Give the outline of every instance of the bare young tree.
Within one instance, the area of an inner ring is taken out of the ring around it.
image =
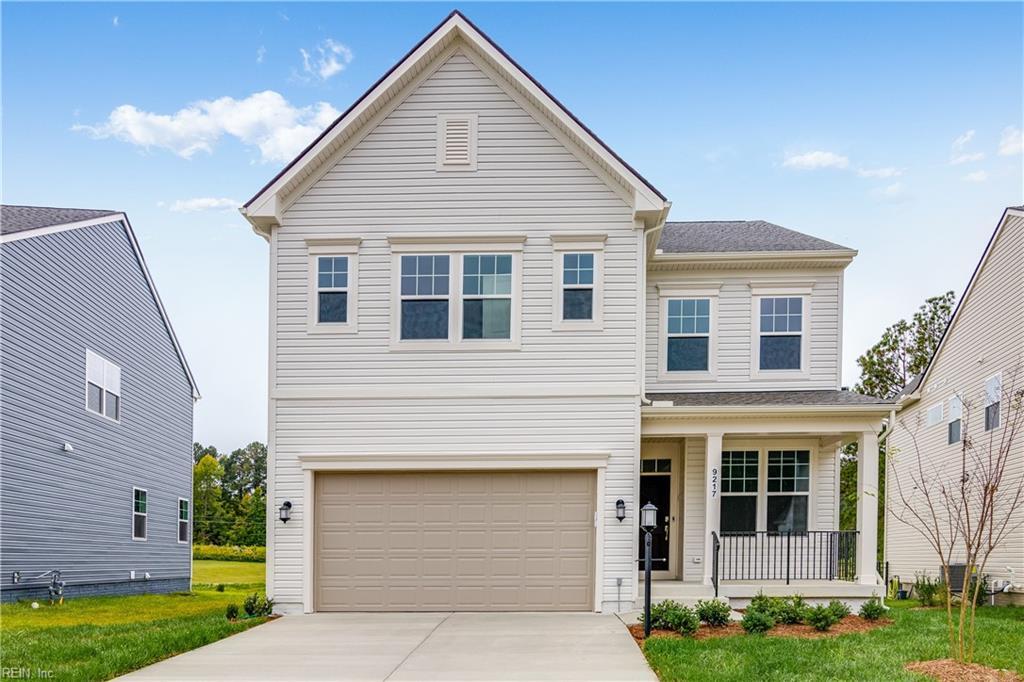
[[[889,465],[892,478],[890,489],[891,510],[895,520],[912,528],[926,539],[939,558],[945,589],[950,656],[960,662],[973,662],[975,647],[975,616],[986,568],[993,551],[1024,525],[1024,472],[1010,468],[1024,424],[1024,387],[1017,385],[1022,373],[1019,368],[1013,372],[1009,388],[1000,387],[998,396],[960,396],[962,407],[960,448],[955,462],[939,462],[919,440],[920,417],[910,424],[898,420],[897,427],[909,433],[913,453],[890,453]],[[998,419],[998,426],[976,434],[971,429],[971,417],[987,418]],[[961,584],[951,584],[950,564],[966,564]],[[954,598],[959,593],[959,605],[954,607]],[[996,397],[999,404],[990,407]]]

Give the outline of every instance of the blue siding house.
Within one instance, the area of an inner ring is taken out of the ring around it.
[[[65,597],[188,590],[191,582],[192,407],[199,394],[153,283],[126,215],[113,211],[4,206],[0,207],[0,567],[0,599],[46,599],[53,572],[59,572]]]

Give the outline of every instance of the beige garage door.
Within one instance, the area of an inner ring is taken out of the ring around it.
[[[594,472],[561,471],[553,472],[469,472],[317,474],[316,479],[315,591],[317,611],[433,610],[590,610],[592,602],[595,558],[594,503],[596,482]]]

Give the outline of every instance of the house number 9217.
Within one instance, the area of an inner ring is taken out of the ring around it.
[[[711,497],[713,498],[717,497],[718,489],[719,471],[717,467],[711,468],[710,481],[710,485]]]

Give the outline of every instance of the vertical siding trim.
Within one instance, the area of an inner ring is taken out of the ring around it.
[[[276,413],[277,401],[275,397],[277,344],[277,273],[279,226],[270,228],[269,249],[269,296],[268,333],[269,337],[268,350],[268,422],[266,527],[265,590],[268,598],[274,599],[275,536],[277,517],[276,512],[278,505],[276,499]]]

